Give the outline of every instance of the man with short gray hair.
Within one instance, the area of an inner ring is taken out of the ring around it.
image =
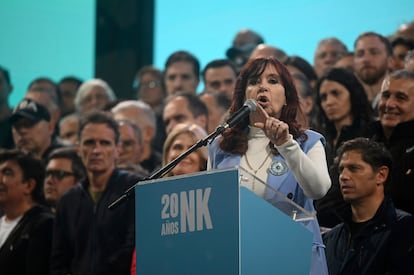
[[[384,143],[392,155],[393,161],[393,171],[392,176],[393,180],[387,188],[397,208],[414,214],[414,149],[414,72],[406,70],[400,70],[392,73],[386,77],[383,83],[378,104],[378,110],[379,120],[375,125],[376,134],[373,139]]]
[[[123,101],[114,106],[111,110],[116,120],[128,120],[133,122],[141,129],[142,135],[142,152],[141,156],[140,161],[141,166],[150,174],[154,171],[160,167],[162,160],[161,154],[155,151],[152,146],[152,141],[156,134],[156,120],[154,111],[152,110],[150,106],[142,101],[130,100],[126,100],[128,101]]]

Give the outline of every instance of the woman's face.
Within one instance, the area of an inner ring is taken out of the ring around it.
[[[276,118],[280,118],[281,113],[282,109],[286,102],[285,89],[282,84],[280,76],[275,67],[271,65],[267,65],[264,71],[261,76],[249,78],[247,83],[246,92],[245,90],[246,99],[253,99],[257,101],[257,103],[261,105],[268,115]]]
[[[344,120],[352,122],[351,105],[350,93],[343,85],[335,81],[327,80],[324,80],[320,86],[319,95],[322,108],[329,121],[336,122],[344,121]]]
[[[175,159],[189,148],[194,145],[195,142],[192,136],[188,133],[183,133],[176,136],[167,152],[167,157],[166,159],[168,163]],[[173,175],[180,175],[192,173],[199,172],[202,165],[202,159],[199,153],[196,151],[190,154],[185,158],[175,167],[171,171]]]

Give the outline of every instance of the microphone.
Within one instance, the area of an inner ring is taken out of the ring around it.
[[[251,99],[247,99],[244,104],[239,110],[232,114],[232,116],[227,120],[225,124],[222,125],[224,129],[224,130],[228,128],[232,127],[237,124],[244,118],[250,114],[250,112],[256,111],[257,107],[257,103],[255,100]]]
[[[218,126],[213,133],[212,133],[205,139],[210,140],[210,143],[219,135],[223,133],[228,128],[232,127],[238,123],[244,118],[249,115],[250,112],[255,111],[256,111],[257,106],[257,102],[256,101],[252,99],[247,99],[249,100],[246,100],[243,106],[237,111],[223,124]]]
[[[223,124],[218,126],[215,131],[199,141],[179,156],[164,166],[159,169],[150,176],[143,180],[149,180],[156,179],[161,177],[176,166],[180,161],[193,152],[202,146],[206,146],[208,142],[212,142],[217,136],[221,134],[227,129],[237,124],[251,112],[256,111],[257,107],[257,102],[252,99],[248,99],[241,108],[237,111]],[[131,193],[138,184],[138,182],[123,193],[118,199],[111,203],[108,207],[110,209],[117,207],[120,203],[124,201],[130,197]]]

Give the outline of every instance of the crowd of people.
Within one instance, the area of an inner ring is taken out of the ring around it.
[[[414,101],[414,21],[403,25],[389,37],[373,32],[365,32],[356,37],[353,50],[349,50],[339,38],[331,37],[322,39],[315,50],[313,65],[299,56],[289,56],[277,46],[265,44],[265,39],[253,30],[244,29],[237,33],[231,46],[226,52],[227,58],[212,60],[202,69],[196,56],[187,51],[176,51],[167,58],[164,69],[149,65],[138,69],[133,84],[134,98],[119,99],[109,84],[103,79],[82,80],[71,75],[57,82],[47,77],[38,77],[29,84],[22,100],[12,109],[8,99],[13,89],[11,74],[2,63],[0,67],[0,269],[3,274],[136,274],[135,220],[134,200],[129,200],[114,209],[108,209],[108,205],[122,195],[125,190],[155,173],[221,125],[250,99],[257,102],[257,108],[206,147],[196,149],[164,176],[176,176],[209,170],[241,166],[267,185],[253,183],[247,188],[265,198],[267,186],[279,191],[308,211],[315,214],[315,219],[305,225],[313,233],[312,254],[309,274],[410,274],[414,251]],[[197,88],[202,80],[205,89],[197,94]]]

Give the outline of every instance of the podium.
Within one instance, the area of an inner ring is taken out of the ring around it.
[[[309,274],[312,245],[312,233],[303,226],[316,217],[270,187],[265,185],[265,195],[259,196],[245,187],[253,182],[266,185],[242,168],[237,167],[232,169],[218,170],[148,181],[138,184],[135,189],[136,209],[136,266],[137,274],[253,274]]]

